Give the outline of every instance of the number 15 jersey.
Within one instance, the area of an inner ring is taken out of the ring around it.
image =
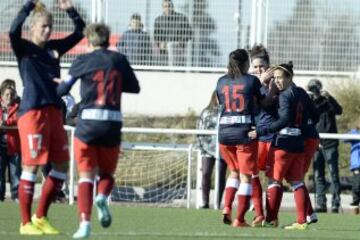
[[[221,77],[217,82],[216,91],[219,103],[221,107],[219,123],[219,140],[220,144],[231,145],[246,144],[250,142],[250,140],[247,135],[251,128],[251,126],[255,126],[254,118],[256,102],[255,99],[259,101],[266,97],[260,92],[261,85],[260,80],[253,75],[245,74],[233,79],[226,75]]]

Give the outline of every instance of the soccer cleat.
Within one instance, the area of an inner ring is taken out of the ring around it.
[[[297,223],[294,223],[290,225],[289,225],[282,227],[286,230],[304,230],[308,229],[308,224],[306,223],[301,224],[296,222]]]
[[[241,222],[237,219],[235,219],[232,224],[232,227],[241,227],[239,228],[246,227],[250,227],[250,225],[245,222]]]
[[[31,222],[28,223],[24,225],[22,223],[20,226],[19,233],[22,235],[43,235],[44,233]]]
[[[33,224],[45,234],[50,235],[56,235],[60,234],[60,232],[50,224],[49,220],[44,216],[40,218],[37,217],[36,214],[34,214],[31,219]]]
[[[90,236],[91,232],[91,227],[90,222],[86,221],[82,221],[84,222],[81,222],[77,231],[73,234],[73,238],[76,239],[88,238]]]
[[[312,224],[318,222],[318,219],[316,214],[315,212],[313,213],[312,214],[307,216],[306,219],[306,220],[308,224]]]
[[[256,216],[253,220],[251,226],[254,227],[262,227],[262,224],[265,218],[262,216]]]
[[[264,220],[262,223],[262,227],[267,228],[274,228],[278,227],[279,223],[277,219],[273,220],[269,222],[268,222]]]
[[[223,215],[223,216],[222,220],[224,224],[230,225],[232,223],[231,214],[231,209],[226,207],[225,207],[222,213]]]
[[[97,209],[98,215],[98,219],[100,223],[103,228],[107,228],[111,225],[112,219],[107,203],[106,197],[103,195],[98,195],[95,200],[95,205]]]

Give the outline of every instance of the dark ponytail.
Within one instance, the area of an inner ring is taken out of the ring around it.
[[[228,74],[231,78],[235,78],[242,75],[247,73],[248,69],[245,69],[246,64],[249,64],[249,57],[247,51],[244,49],[236,49],[229,54],[229,62],[227,67],[228,71]]]

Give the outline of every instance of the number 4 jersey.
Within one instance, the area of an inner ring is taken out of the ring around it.
[[[58,95],[67,94],[77,79],[81,79],[81,85],[80,90],[81,98],[81,102],[77,120],[75,136],[85,143],[112,147],[120,143],[120,131],[122,126],[121,99],[122,92],[135,93],[139,93],[140,89],[138,81],[125,56],[117,52],[111,51],[104,48],[100,48],[88,54],[80,56],[75,60],[70,69],[68,78],[58,86]]]
[[[256,108],[255,99],[259,101],[265,97],[260,91],[261,85],[260,80],[252,75],[246,74],[233,79],[226,75],[221,77],[218,81],[216,88],[216,91],[219,103],[221,106],[221,111],[219,122],[219,142],[222,144],[229,145],[246,144],[250,142],[247,134],[255,124],[254,119]]]

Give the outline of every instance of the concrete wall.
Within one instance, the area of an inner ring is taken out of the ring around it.
[[[161,116],[178,115],[183,115],[192,110],[198,113],[208,104],[211,94],[215,87],[217,80],[222,74],[220,73],[194,73],[172,72],[137,71],[136,74],[140,82],[142,92],[138,95],[130,94],[124,94],[122,100],[123,112],[127,115],[136,115],[140,114]],[[19,76],[17,67],[0,67],[0,80],[7,78],[11,78],[16,80],[19,94],[20,96],[22,92],[22,84]],[[333,78],[329,77],[317,77],[323,81],[325,87],[338,83],[347,79],[337,77]],[[315,76],[297,76],[294,80],[299,86],[305,86],[308,80]],[[77,83],[71,92],[78,102],[80,100],[79,91],[79,84]],[[63,69],[62,76],[66,76],[67,69]]]

